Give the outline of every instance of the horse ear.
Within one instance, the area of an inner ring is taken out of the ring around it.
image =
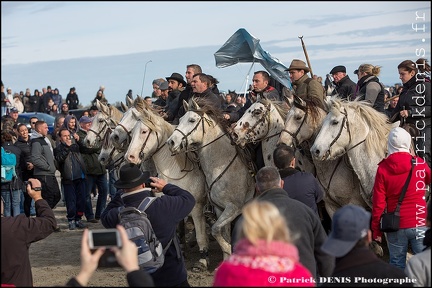
[[[125,112],[128,110],[128,106],[126,106],[121,100],[121,104],[120,102],[121,106],[122,109],[124,113]]]
[[[189,105],[184,99],[183,102],[183,106],[185,111],[188,111],[189,109]]]
[[[128,107],[132,107],[133,105],[134,100],[130,97],[128,96],[126,96],[126,103]]]
[[[101,102],[97,99],[95,100],[97,101],[96,104],[97,108],[101,111],[107,115],[110,115],[109,111],[109,107]]]
[[[192,105],[194,110],[199,110],[200,108],[197,102],[193,99],[192,100]]]

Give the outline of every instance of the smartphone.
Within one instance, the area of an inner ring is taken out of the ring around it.
[[[112,229],[101,229],[89,230],[89,245],[90,249],[95,249],[103,247],[109,248],[110,247],[122,247],[122,244],[120,234],[118,230],[114,228]]]

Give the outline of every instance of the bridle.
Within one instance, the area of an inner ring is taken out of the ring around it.
[[[142,161],[144,157],[144,149],[146,146],[148,140],[152,132],[154,132],[156,136],[157,142],[157,147],[155,151],[149,156],[146,158],[150,159],[154,156],[153,155],[157,153],[166,143],[165,141],[161,146],[160,144],[158,131],[154,131],[146,125],[146,126],[149,130],[149,131],[145,140],[141,147],[141,149],[139,153],[139,157]],[[146,124],[142,122],[141,119],[137,120],[145,125]]]
[[[246,141],[256,144],[259,141],[263,141],[279,135],[282,133],[278,132],[272,135],[268,136],[267,135],[269,134],[271,126],[271,112],[274,110],[271,110],[271,102],[266,105],[262,102],[258,100],[258,102],[265,106],[265,110],[261,117],[257,120],[253,126],[247,128],[246,130],[245,137]],[[267,120],[267,132],[262,138],[258,139],[254,139],[254,135],[255,137],[257,135],[255,131],[254,131],[261,123],[265,123]]]
[[[303,125],[306,121],[308,115],[306,107],[305,109],[301,109],[305,114],[301,123],[295,132],[293,133],[289,131],[284,128],[285,129],[282,129],[281,133],[284,132],[288,133],[292,138],[294,141],[294,146],[297,147],[299,146],[299,140],[297,139],[297,135],[298,135]]]
[[[342,125],[340,127],[339,131],[337,135],[330,144],[328,149],[327,152],[329,155],[332,146],[335,144],[340,137],[342,133],[344,127],[346,122],[346,129],[348,133],[349,137],[349,143],[351,143],[352,139],[351,133],[349,125],[348,116],[348,114],[345,107],[344,109],[345,111],[344,112],[340,111],[344,116],[342,121]],[[366,138],[351,147],[347,149],[344,148],[344,153],[338,156],[342,156],[351,150],[365,142]]]
[[[110,119],[110,115],[107,115],[108,119],[103,118],[103,123],[104,123],[101,129],[100,128],[98,133],[94,130],[90,128],[88,131],[89,132],[93,132],[96,136],[96,141],[98,142],[102,141],[104,137],[101,136],[105,131],[107,128],[112,129],[114,129],[117,124],[116,121],[111,118]],[[108,122],[108,120],[113,124],[113,128]],[[106,134],[105,132],[104,136]]]
[[[200,148],[193,148],[188,149],[189,147],[187,138],[190,135],[196,130],[197,130],[200,124],[202,124],[202,128],[203,136],[204,138],[205,130],[205,123],[206,123],[210,126],[214,126],[213,120],[207,118],[202,115],[200,115],[204,113],[199,113],[202,111],[191,111],[194,112],[200,116],[200,119],[196,124],[193,129],[192,129],[186,134],[182,131],[177,128],[176,127],[174,131],[178,131],[183,137],[182,136],[181,142],[185,141],[185,153],[198,151],[196,150],[201,149],[215,142],[219,139],[228,134],[227,132],[226,132],[222,134],[218,137],[208,143],[204,145],[200,146]]]
[[[232,144],[232,140],[227,132],[225,132],[208,143],[197,148],[192,148],[188,151],[188,146],[187,137],[193,133],[198,128],[200,124],[202,125],[203,137],[205,133],[205,122],[210,126],[215,126],[212,120],[205,117],[204,114],[197,110],[193,111],[194,110],[188,110],[196,113],[196,114],[200,116],[200,120],[196,124],[193,129],[192,129],[186,134],[182,131],[176,128],[174,131],[178,131],[179,133],[183,135],[181,142],[185,141],[185,147],[186,153],[190,152],[194,152],[207,146],[215,142],[221,138],[226,135],[229,139]],[[228,170],[231,165],[232,165],[239,154],[236,148],[236,153],[232,160],[229,163],[222,172],[222,173],[217,176],[213,182],[209,186],[206,178],[206,184],[208,188],[207,193],[208,199],[211,204],[218,207],[219,209],[223,210],[222,207],[213,201],[212,201],[210,192],[215,183],[222,178],[222,177]],[[200,159],[197,159],[198,164]]]

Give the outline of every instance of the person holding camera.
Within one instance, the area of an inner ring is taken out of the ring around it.
[[[72,142],[70,131],[62,126],[59,132],[60,143],[56,147],[54,150],[54,156],[61,174],[61,182],[63,186],[66,205],[69,230],[74,230],[77,228],[85,228],[86,226],[82,223],[81,219],[84,214],[86,197],[85,182],[86,167],[82,156],[80,152],[78,144]]]
[[[138,249],[134,242],[130,241],[123,226],[117,225],[117,229],[120,235],[121,243],[121,247],[111,247],[110,250],[114,252],[115,257],[119,265],[127,272],[126,276],[129,287],[154,287],[154,283],[150,274],[143,270],[139,270],[138,259]],[[80,255],[81,263],[81,269],[77,276],[74,277],[69,280],[66,285],[68,287],[80,287],[87,286],[92,276],[98,267],[99,260],[108,248],[103,247],[99,248],[92,252],[89,245],[89,229],[84,229],[81,245],[81,251]]]
[[[144,198],[154,196],[150,188],[154,188],[159,192],[163,192],[162,196],[157,198],[145,211],[152,225],[155,234],[166,251],[165,258],[163,266],[151,274],[154,280],[155,286],[190,287],[187,278],[187,273],[183,257],[180,249],[178,240],[175,236],[178,223],[188,216],[195,204],[195,198],[187,191],[177,186],[156,177],[151,177],[149,172],[140,170],[139,166],[129,162],[121,167],[119,175],[119,180],[114,183],[114,186],[119,189],[115,196],[107,206],[101,216],[102,225],[106,228],[114,228],[120,223],[119,214],[119,207],[138,207]],[[151,180],[150,187],[146,186]]]
[[[42,199],[42,185],[40,181],[33,178],[29,178],[26,184],[26,189],[29,196],[35,201],[36,217],[33,218],[27,217],[24,213],[14,217],[6,217],[3,215],[4,211],[4,204],[1,200],[1,281],[2,284],[11,284],[17,287],[20,286],[29,287],[33,287],[33,280],[29,255],[29,250],[31,243],[44,239],[56,230],[57,223],[53,212],[46,200]]]

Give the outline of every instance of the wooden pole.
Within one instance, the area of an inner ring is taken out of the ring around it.
[[[313,74],[312,69],[308,55],[303,39],[303,36],[302,36],[297,37],[301,40],[302,46],[306,59],[308,66],[310,70],[311,78],[313,78]]]

